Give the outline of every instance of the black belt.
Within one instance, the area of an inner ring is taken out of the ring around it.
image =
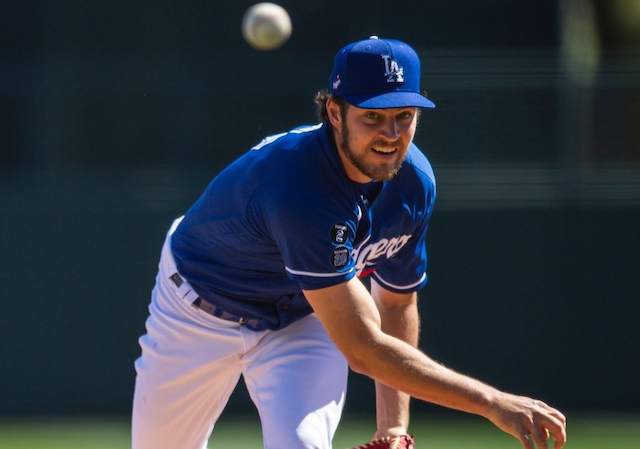
[[[192,303],[193,306],[213,316],[224,320],[236,322],[242,325],[246,325],[255,328],[261,320],[255,319],[249,319],[232,314],[222,310],[214,305],[204,300],[198,296]],[[173,273],[169,278],[178,289],[183,285],[185,281],[178,273]]]

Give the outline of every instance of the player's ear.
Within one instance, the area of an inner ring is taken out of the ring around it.
[[[342,126],[341,120],[342,122],[341,110],[339,104],[329,98],[326,102],[326,109],[328,118],[330,122],[336,129],[341,130]]]

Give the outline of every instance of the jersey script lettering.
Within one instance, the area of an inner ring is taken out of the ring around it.
[[[353,250],[353,257],[356,262],[356,271],[358,276],[360,276],[366,268],[375,264],[377,260],[383,257],[391,258],[400,251],[400,250],[408,241],[411,237],[411,235],[403,235],[398,237],[394,237],[390,239],[383,238],[377,242],[366,244],[366,242],[363,243],[360,248]]]

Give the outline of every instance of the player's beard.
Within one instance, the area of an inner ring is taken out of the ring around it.
[[[356,154],[351,147],[349,141],[350,133],[344,116],[342,122],[346,124],[341,128],[341,150],[346,157],[359,171],[372,180],[381,181],[385,181],[394,177],[398,172],[405,158],[398,158],[392,167],[371,164],[367,162],[367,152],[360,155]],[[381,147],[389,144],[386,142],[380,142]]]

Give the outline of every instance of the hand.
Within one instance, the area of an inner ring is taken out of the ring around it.
[[[401,436],[407,434],[407,429],[398,425],[397,427],[383,428],[379,428],[376,432],[372,438],[372,440],[387,437]]]
[[[535,449],[533,440],[539,449],[548,449],[548,440],[551,435],[555,442],[554,449],[560,449],[566,443],[566,418],[561,412],[549,406],[544,402],[526,397],[512,395],[505,393],[500,393],[487,418],[502,430],[514,436],[519,439],[524,449]]]

